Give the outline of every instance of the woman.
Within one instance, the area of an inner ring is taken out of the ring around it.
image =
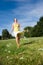
[[[20,45],[20,24],[18,22],[16,18],[15,17],[14,22],[12,25],[12,31],[14,31],[14,35],[16,39],[17,46],[19,49]]]

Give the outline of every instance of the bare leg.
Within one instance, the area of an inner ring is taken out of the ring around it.
[[[17,47],[19,48],[20,46],[20,35],[18,34],[16,38]]]

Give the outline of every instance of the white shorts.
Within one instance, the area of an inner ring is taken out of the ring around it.
[[[13,36],[16,37],[18,33],[21,33],[21,31],[17,31],[19,32],[13,32]]]

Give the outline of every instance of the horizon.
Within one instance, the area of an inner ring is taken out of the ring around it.
[[[2,30],[5,29],[6,29],[10,32],[11,32],[11,28],[14,18],[18,18],[17,19],[21,26],[21,30],[25,29],[23,28],[27,26],[32,26],[32,27],[38,23],[36,22],[40,20],[39,19],[42,15],[43,17],[43,0],[1,0],[0,3],[0,36],[2,34]]]

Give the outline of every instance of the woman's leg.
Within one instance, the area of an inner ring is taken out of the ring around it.
[[[16,39],[17,46],[19,49],[20,45],[20,34],[17,34]]]

